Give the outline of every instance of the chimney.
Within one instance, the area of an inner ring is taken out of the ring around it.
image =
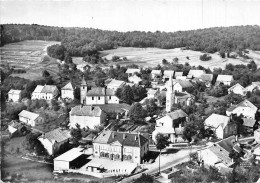
[[[126,137],[126,134],[124,132],[123,134],[123,139],[127,138]]]

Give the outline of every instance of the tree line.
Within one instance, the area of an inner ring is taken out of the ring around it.
[[[203,51],[209,53],[213,53],[218,51],[223,53],[224,52],[228,53],[232,51],[240,51],[245,49],[260,50],[260,26],[243,26],[221,27],[185,31],[169,32],[162,32],[158,31],[154,32],[145,32],[137,31],[127,32],[109,31],[97,29],[72,27],[68,28],[45,26],[34,24],[31,25],[27,24],[1,24],[1,46],[8,43],[16,42],[26,40],[36,40],[57,41],[61,41],[61,45],[65,47],[71,56],[82,56],[93,55],[98,51],[116,48],[120,46],[127,47],[138,47],[142,48],[151,47],[155,47],[165,49],[179,48],[180,47],[197,51]]]

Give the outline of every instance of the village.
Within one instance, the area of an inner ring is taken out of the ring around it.
[[[50,163],[53,167],[52,171],[54,180],[67,173],[78,174],[104,179],[113,177],[115,182],[132,182],[146,175],[150,175],[158,182],[180,181],[189,171],[196,171],[203,167],[211,171],[212,167],[218,172],[220,177],[228,173],[252,169],[259,167],[260,157],[260,99],[260,83],[257,77],[249,81],[242,77],[238,78],[237,73],[241,67],[248,72],[256,72],[257,67],[253,60],[244,66],[227,64],[225,69],[213,70],[199,66],[190,66],[188,62],[184,65],[178,63],[178,58],[174,58],[172,63],[163,60],[161,64],[153,68],[140,67],[134,64],[128,66],[112,65],[108,67],[100,67],[89,64],[79,64],[75,67],[72,63],[73,58],[67,58],[59,63],[60,80],[52,81],[51,75],[47,71],[43,72],[44,81],[26,85],[24,89],[14,86],[9,90],[5,99],[6,110],[2,113],[3,133],[8,139],[9,152],[13,155],[44,163]],[[24,138],[22,142],[17,145],[11,143],[20,138]],[[6,181],[13,177],[5,175]],[[27,153],[23,154],[23,147]],[[260,177],[254,176],[254,180]]]

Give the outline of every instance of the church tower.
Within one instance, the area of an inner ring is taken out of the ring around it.
[[[80,92],[80,100],[81,104],[85,104],[86,102],[87,88],[87,84],[84,78],[84,75],[81,83]]]
[[[171,112],[171,109],[174,102],[174,94],[175,94],[173,90],[173,84],[172,75],[170,75],[170,78],[168,82],[166,96],[166,112]]]

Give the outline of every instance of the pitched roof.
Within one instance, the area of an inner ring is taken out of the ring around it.
[[[83,153],[83,148],[75,147],[77,148],[74,148],[66,152],[59,156],[54,159],[56,161],[67,161],[67,162],[71,161],[75,159],[85,153]]]
[[[184,88],[186,88],[193,87],[192,83],[190,81],[186,80],[174,79],[173,81],[173,85],[176,85],[174,84],[178,83]]]
[[[111,112],[122,113],[126,111],[129,111],[131,107],[131,106],[125,103],[120,103],[118,104],[109,104],[99,105],[99,106],[103,111],[107,113]]]
[[[204,81],[212,81],[213,77],[213,74],[202,74],[199,78]]]
[[[44,134],[43,134],[38,138],[46,138],[50,141],[55,142],[53,141],[60,142],[61,142],[70,138],[71,137],[70,132],[69,130],[63,130],[59,128],[58,128],[56,129],[55,129]]]
[[[236,84],[229,88],[228,90],[232,90],[233,89],[236,87],[241,87],[239,88],[245,89],[243,86],[238,83],[236,83]]]
[[[115,96],[115,90],[107,88],[105,91],[106,91],[106,96]]]
[[[224,82],[231,82],[233,80],[233,76],[231,75],[218,75],[217,80],[215,81]]]
[[[255,111],[257,111],[257,107],[249,101],[246,99],[245,100],[236,105],[234,105],[228,108],[227,111],[232,111],[239,107],[248,107]]]
[[[175,97],[180,99],[191,98],[195,98],[195,96],[186,92],[176,92],[175,95]]]
[[[253,128],[253,127],[255,124],[256,120],[255,119],[247,118],[243,118],[243,126],[245,126]]]
[[[71,82],[67,83],[63,88],[62,86],[62,90],[73,90],[73,87]]]
[[[129,73],[134,74],[132,73],[138,72],[139,74],[140,70],[141,69],[134,69],[128,68],[126,72],[128,74]]]
[[[32,92],[35,93],[41,93],[43,89],[44,86],[40,85],[37,85],[34,91]]]
[[[178,76],[183,76],[183,72],[175,72],[175,77]]]
[[[115,87],[119,87],[123,85],[124,83],[125,85],[125,82],[120,80],[112,79],[108,84],[107,82],[107,86]]]
[[[176,71],[173,70],[165,70],[164,73],[164,78],[167,77],[173,76],[172,77],[174,76],[174,72]]]
[[[172,112],[165,114],[168,116],[173,120],[175,120],[181,118],[189,116],[182,110],[180,109],[178,110],[176,110]]]
[[[159,91],[151,88],[147,91],[147,95],[148,94],[154,95]]]
[[[258,81],[256,82],[252,82],[252,85],[255,85],[260,86],[260,82]]]
[[[34,113],[24,110],[20,112],[19,115],[19,116],[32,120],[34,120],[40,116],[39,114]]]
[[[152,69],[151,74],[161,74],[161,70],[153,70]]]
[[[135,75],[132,76],[127,79],[130,81],[135,80],[140,82],[141,81],[143,80],[139,77]]]
[[[57,90],[58,90],[56,86],[54,85],[44,85],[42,90],[41,93],[53,93]]]
[[[16,90],[12,89],[7,93],[10,94],[19,95],[21,92],[21,90]]]
[[[190,70],[188,74],[189,75],[193,76],[194,77],[199,77],[203,74],[205,74],[205,71],[203,70]]]
[[[148,142],[148,138],[147,140],[143,135],[135,133],[121,132],[112,131],[108,130],[105,130],[99,134],[94,140],[93,143],[110,144],[116,142],[117,142],[124,146],[140,147],[144,145],[144,144]]]
[[[105,88],[101,87],[92,87],[91,90],[90,89],[87,93],[87,96],[105,96],[106,95],[105,92]]]
[[[205,125],[208,126],[212,127],[217,128],[220,126],[222,126],[223,130],[225,128],[230,120],[230,118],[226,116],[213,113],[213,114],[210,115],[205,121]]]
[[[70,112],[70,115],[81,116],[94,116],[98,117],[101,116],[102,112],[102,109],[98,106],[83,106],[80,105],[73,107]]]

